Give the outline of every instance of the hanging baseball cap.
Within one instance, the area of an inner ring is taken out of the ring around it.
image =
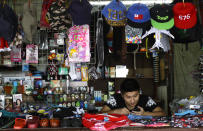
[[[133,27],[139,28],[142,27],[150,26],[151,25],[150,20],[150,13],[148,7],[144,4],[136,4],[138,3],[134,4],[130,7],[129,7],[126,15],[127,17],[127,24]]]
[[[172,28],[174,25],[174,21],[172,7],[169,5],[165,4],[159,5],[161,4],[158,4],[156,5],[150,9],[151,21],[152,26],[155,28],[162,30],[166,30]]]
[[[178,28],[182,29],[186,29],[191,28],[195,26],[197,22],[197,12],[196,8],[192,3],[188,2],[182,3],[184,2],[178,2],[180,3],[176,3],[173,8],[174,18],[175,26]]]
[[[121,1],[117,0],[114,0],[111,2],[107,5],[106,5],[102,11],[102,13],[104,16],[108,24],[110,24],[112,26],[125,26],[126,22],[126,12],[127,10],[125,6]]]

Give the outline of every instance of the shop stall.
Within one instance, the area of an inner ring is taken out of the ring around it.
[[[0,130],[9,130],[13,129],[28,130],[32,129],[39,130],[112,130],[166,130],[183,131],[193,129],[198,131],[203,130],[203,63],[202,20],[202,2],[190,0],[164,0],[160,1],[154,0],[151,1],[141,0],[40,0],[0,0],[0,36]]]

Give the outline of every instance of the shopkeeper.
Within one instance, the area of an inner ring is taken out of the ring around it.
[[[165,116],[165,114],[161,107],[160,108],[157,104],[151,97],[147,96],[141,94],[140,89],[138,82],[134,79],[126,78],[122,83],[120,87],[121,94],[116,94],[109,98],[107,102],[103,107],[101,111],[101,112],[106,113],[110,113],[127,115],[131,113],[132,113],[136,115],[141,115],[160,116]]]

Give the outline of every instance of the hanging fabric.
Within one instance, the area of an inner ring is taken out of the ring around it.
[[[40,25],[41,27],[45,27],[49,28],[50,27],[49,22],[46,16],[46,14],[47,12],[54,0],[43,0],[42,8],[41,12]]]
[[[25,3],[23,9],[23,16],[22,23],[23,29],[25,33],[25,40],[29,41],[30,42],[34,41],[33,40],[33,35],[36,33],[37,29],[37,10],[35,5],[34,7],[34,4],[30,1],[29,1]]]
[[[52,2],[52,3],[49,8],[47,12],[46,16],[48,19],[50,26],[52,30],[61,31],[69,29],[72,26],[72,22],[70,14],[68,13],[66,8],[65,1],[63,0],[59,0]]]
[[[0,26],[1,24],[0,29],[0,37],[2,37],[8,42],[12,42],[16,34],[18,24],[18,20],[16,15],[14,11],[5,3],[0,3]]]

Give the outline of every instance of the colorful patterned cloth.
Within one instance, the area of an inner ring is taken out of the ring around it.
[[[73,63],[84,62],[89,62],[90,60],[90,49],[89,45],[90,41],[89,36],[89,25],[82,25],[80,26],[75,26],[71,27],[67,33],[68,35],[68,41],[65,43],[69,44],[67,46],[67,53],[69,58],[69,62]]]

